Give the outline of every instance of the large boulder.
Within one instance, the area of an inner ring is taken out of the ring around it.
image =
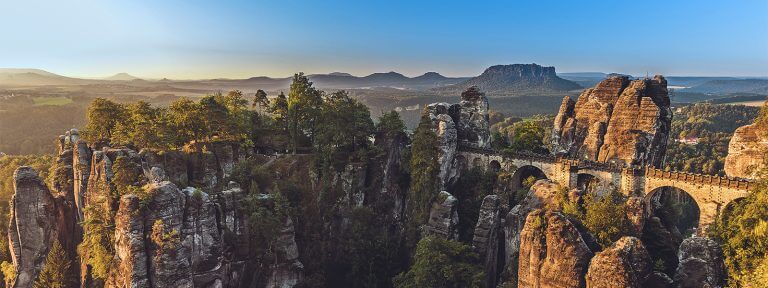
[[[727,277],[726,277],[722,251],[719,245],[713,240],[704,237],[694,236],[684,240],[680,246],[678,258],[679,262],[674,278],[675,285],[682,288],[692,288],[697,287],[708,288],[725,287]]]
[[[455,239],[459,236],[456,227],[458,223],[457,202],[458,200],[451,194],[445,191],[441,191],[436,200],[432,205],[428,221],[423,230],[424,235],[437,235],[447,239]]]
[[[16,273],[16,280],[13,287],[32,287],[33,283],[41,269],[49,249],[58,236],[56,227],[57,209],[53,196],[36,172],[31,167],[23,166],[15,170],[13,178],[15,191],[10,204],[10,221],[8,233],[11,257]]]
[[[613,161],[626,164],[649,165],[660,165],[666,149],[667,140],[671,125],[671,113],[666,81],[662,76],[658,75],[651,79],[630,80],[628,76],[613,76],[598,83],[595,87],[584,90],[575,102],[568,97],[564,99],[555,119],[552,137],[553,153],[604,162]]]
[[[752,124],[737,128],[730,140],[724,169],[727,175],[734,177],[749,178],[756,178],[757,174],[763,167],[765,153],[768,146],[768,130],[758,124]]]
[[[569,219],[559,212],[536,210],[528,214],[521,236],[518,267],[518,287],[528,287],[535,288],[544,287],[571,288],[585,287],[585,278],[590,260],[594,254],[582,237],[581,233]]]
[[[591,260],[586,277],[586,283],[588,288],[612,288],[616,287],[633,288],[647,287],[643,285],[651,272],[652,265],[650,256],[640,240],[634,237],[622,237],[607,249],[596,254]]]

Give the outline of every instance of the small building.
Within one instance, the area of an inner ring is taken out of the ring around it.
[[[682,143],[688,145],[695,145],[699,143],[699,138],[697,137],[682,137],[678,139],[675,139],[675,142],[680,143]]]

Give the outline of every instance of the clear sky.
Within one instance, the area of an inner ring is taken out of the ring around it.
[[[38,68],[69,76],[90,77],[108,76],[120,72],[151,78],[236,78],[260,75],[285,77],[295,72],[322,73],[338,71],[361,75],[377,72],[396,71],[412,76],[435,70],[447,76],[474,76],[493,64],[534,63],[556,67],[559,72],[596,71],[634,74],[768,76],[768,0],[710,1],[404,1],[257,1],[133,0],[120,1],[98,0],[0,0],[0,67]]]

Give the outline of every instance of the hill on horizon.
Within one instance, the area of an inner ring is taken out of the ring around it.
[[[519,95],[528,93],[553,92],[563,92],[584,88],[575,82],[558,77],[555,71],[555,67],[545,67],[534,63],[532,64],[495,65],[488,68],[480,75],[457,84],[434,89],[443,92],[453,93],[458,90],[462,91],[472,86],[476,86],[482,91],[491,95]]]

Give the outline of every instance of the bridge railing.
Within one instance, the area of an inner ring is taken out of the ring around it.
[[[643,168],[645,177],[650,177],[710,185],[714,185],[742,190],[749,190],[753,188],[755,184],[753,180],[741,178],[716,176],[692,173],[671,171],[665,171],[661,169],[650,167],[646,168],[615,163],[594,161],[569,157],[556,156],[547,154],[541,154],[530,152],[499,152],[493,149],[486,149],[474,147],[459,146],[459,151],[481,154],[491,156],[495,155],[504,157],[530,161],[536,161],[550,163],[563,163],[567,165],[579,167],[581,169],[591,169],[600,171],[617,172],[621,172],[626,169],[643,173]]]
[[[591,161],[572,157],[555,156],[550,154],[542,154],[525,151],[508,151],[500,152],[493,149],[488,149],[464,146],[459,146],[458,149],[460,151],[480,154],[490,156],[499,156],[503,157],[529,161],[536,161],[550,163],[563,163],[581,168],[593,169],[596,170],[614,172],[620,172],[625,165],[615,163]]]
[[[755,186],[754,182],[748,179],[708,175],[684,172],[666,171],[656,168],[652,168],[648,167],[645,172],[645,177],[650,177],[673,180],[683,181],[691,183],[713,185],[741,190],[750,190]]]

